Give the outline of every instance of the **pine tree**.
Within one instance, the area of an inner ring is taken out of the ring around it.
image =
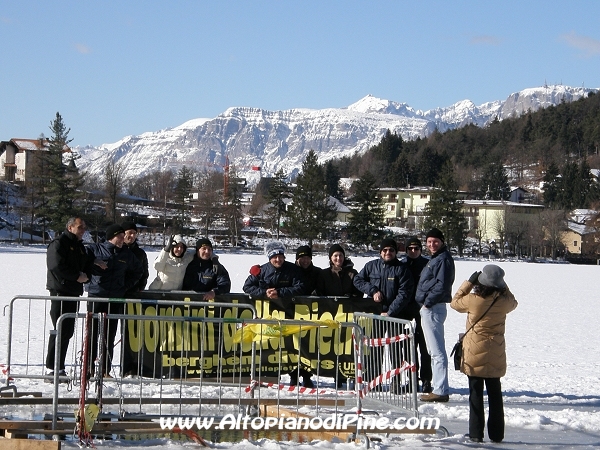
[[[353,184],[355,191],[353,196],[350,200],[352,203],[351,209],[352,213],[349,220],[350,241],[356,245],[372,246],[377,244],[383,237],[385,224],[384,215],[384,210],[382,200],[378,196],[378,190],[376,186],[376,178],[369,172],[368,172]]]
[[[286,214],[286,209],[285,200],[290,198],[289,186],[286,180],[286,176],[282,169],[279,169],[274,175],[269,186],[266,198],[270,206],[267,212],[271,219],[276,230],[276,236],[279,240],[282,219]]]
[[[237,246],[243,221],[242,206],[242,200],[243,188],[234,166],[232,166],[229,171],[227,195],[225,209],[226,221],[231,239],[232,246]]]
[[[508,200],[510,197],[510,187],[508,181],[508,175],[501,162],[493,162],[486,167],[481,179],[479,194],[480,198],[491,200]]]
[[[433,192],[424,212],[426,216],[424,223],[424,228],[429,229],[435,227],[441,230],[444,234],[446,238],[446,242],[451,246],[457,246],[460,255],[465,247],[467,232],[467,222],[462,207],[462,201],[459,200],[457,187],[454,177],[452,166],[448,163],[442,168],[438,183],[438,188]]]
[[[317,155],[314,151],[310,150],[302,165],[302,171],[296,180],[296,186],[292,194],[292,203],[288,209],[286,225],[292,235],[308,242],[309,246],[325,231],[332,227],[336,217],[336,210],[334,205],[329,202],[329,196],[327,192],[324,170],[318,163]]]
[[[187,212],[189,208],[189,202],[191,198],[191,193],[193,186],[194,178],[192,170],[188,168],[184,165],[178,172],[177,177],[175,191],[175,200],[178,211],[179,230],[183,235],[183,229],[187,221]]]
[[[76,204],[77,200],[82,198],[82,193],[79,189],[83,184],[83,177],[75,166],[75,161],[79,156],[70,151],[68,144],[73,140],[68,137],[70,130],[66,127],[60,114],[57,111],[55,119],[50,124],[52,135],[48,140],[48,147],[41,157],[46,171],[43,180],[46,199],[45,205],[42,209],[43,215],[49,223],[50,228],[57,232],[64,228],[69,217],[82,214]]]
[[[558,192],[560,188],[559,183],[559,168],[553,161],[547,169],[544,175],[543,180],[543,204],[547,207],[553,208],[556,204],[558,199]]]
[[[330,159],[325,165],[325,179],[327,194],[339,200],[342,200],[342,191],[339,184],[340,180],[340,176],[338,168],[334,164]]]

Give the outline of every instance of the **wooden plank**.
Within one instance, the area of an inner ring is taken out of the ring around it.
[[[0,439],[0,450],[61,450],[61,441],[43,440],[17,439],[8,439]]]
[[[338,440],[342,442],[346,442],[346,437],[354,431],[349,430],[339,431],[321,429],[323,430],[279,430],[282,431],[292,431],[301,435],[309,432],[312,439],[330,440]],[[268,405],[263,405],[263,412],[265,417],[299,417],[311,419],[315,416],[312,416],[276,406]]]
[[[14,396],[14,398],[29,397],[41,397],[43,396],[42,392],[29,392],[23,391],[25,392],[17,392]],[[13,397],[13,393],[8,391],[1,391],[0,394],[0,398],[13,398]]]
[[[346,399],[336,398],[329,398],[319,397],[319,399],[313,398],[258,398],[254,399],[250,398],[211,398],[201,399],[201,404],[205,405],[215,405],[219,404],[226,405],[246,405],[265,404],[274,405],[279,404],[285,406],[346,406]],[[103,398],[102,403],[106,405],[123,404],[134,404],[155,405],[159,404],[172,405],[189,405],[200,404],[199,399],[173,398],[148,398],[126,397],[122,399],[116,398]],[[0,406],[11,405],[51,405],[54,401],[49,397],[28,397],[20,398],[4,397],[0,399]],[[73,397],[59,399],[59,405],[78,405],[80,399]],[[89,399],[88,402],[96,401],[93,399]]]

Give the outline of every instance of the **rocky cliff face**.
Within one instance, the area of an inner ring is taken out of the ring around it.
[[[251,168],[259,166],[264,177],[282,168],[290,175],[297,173],[308,151],[313,149],[322,161],[363,152],[379,142],[386,130],[399,134],[406,140],[429,136],[436,128],[441,132],[471,124],[483,126],[496,117],[502,119],[557,104],[576,100],[597,89],[574,88],[563,86],[546,86],[525,90],[512,94],[504,101],[494,101],[477,106],[467,99],[445,108],[438,108],[428,111],[415,110],[405,104],[377,98],[369,95],[346,108],[314,110],[308,109],[294,109],[282,111],[270,111],[254,108],[232,107],[213,119],[194,119],[174,128],[124,138],[118,142],[97,147],[83,147],[75,149],[83,156],[78,164],[92,174],[102,174],[109,157],[123,162],[126,177],[135,177],[154,170],[178,169],[184,165],[209,170],[222,168],[227,157],[240,175],[248,178],[250,183],[256,182],[261,175]]]

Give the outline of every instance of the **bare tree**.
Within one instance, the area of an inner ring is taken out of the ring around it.
[[[117,222],[117,207],[118,195],[122,192],[124,185],[124,165],[112,159],[108,161],[104,174],[105,189],[107,214],[109,219],[113,222]]]
[[[493,216],[491,220],[491,226],[494,232],[500,241],[499,245],[499,249],[502,256],[504,255],[504,244],[506,240],[506,220],[507,212],[505,206],[504,210]]]
[[[560,210],[546,209],[539,215],[542,222],[544,229],[545,240],[548,242],[551,250],[551,258],[555,260],[558,248],[562,245],[562,239],[566,232],[566,215],[564,211]]]
[[[220,217],[223,207],[223,175],[216,172],[206,172],[199,176],[198,200],[194,208],[195,212],[203,219],[204,231],[205,236],[208,236],[211,224]]]
[[[527,234],[529,230],[529,223],[525,221],[512,211],[512,208],[507,208],[506,228],[507,238],[512,243],[515,254],[519,259],[522,255],[522,249],[524,241],[527,239]]]

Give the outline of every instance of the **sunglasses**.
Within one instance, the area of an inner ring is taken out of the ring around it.
[[[381,250],[381,252],[386,253],[395,252],[397,251],[392,248],[385,248]]]
[[[419,247],[413,247],[411,246],[406,248],[408,249],[406,250],[411,251],[417,251],[422,249]]]

